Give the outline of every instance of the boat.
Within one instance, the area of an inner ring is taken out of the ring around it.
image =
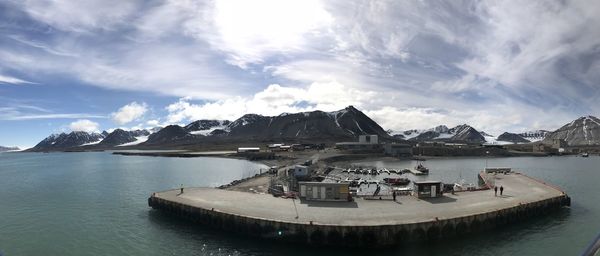
[[[583,154],[582,152],[580,156],[583,157],[589,157],[589,153],[585,152]]]
[[[407,178],[399,177],[401,178],[384,178],[383,181],[388,184],[393,185],[408,185],[410,182],[411,181]]]
[[[349,186],[352,187],[358,187],[366,181],[362,180],[364,179],[359,178],[352,180],[351,179]]]
[[[429,173],[429,169],[420,163],[415,167],[415,171],[416,170],[424,174],[428,174]]]

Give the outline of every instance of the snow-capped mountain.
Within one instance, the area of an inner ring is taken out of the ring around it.
[[[175,143],[179,141],[184,141],[194,139],[195,136],[191,134],[184,128],[180,126],[176,125],[170,125],[157,132],[149,135],[146,141],[140,144],[148,145],[167,144],[171,144]]]
[[[401,133],[405,139],[417,141],[428,141],[432,140],[453,141],[458,141],[474,143],[482,143],[486,141],[483,135],[472,127],[468,125],[465,124],[450,128],[444,125],[440,125],[430,129],[424,130],[408,130]]]
[[[543,130],[533,130],[535,131],[530,131],[519,133],[518,135],[531,142],[535,142],[543,140],[550,132],[551,131]]]
[[[98,145],[105,146],[114,146],[126,144],[138,141],[140,137],[147,137],[151,133],[146,130],[141,130],[127,131],[120,129],[116,129],[105,137]]]
[[[196,135],[210,136],[215,130],[219,130],[228,131],[230,126],[231,122],[227,120],[197,120],[185,126],[184,129],[190,133]]]
[[[548,144],[552,143],[554,139],[564,139],[570,146],[593,145],[600,145],[600,119],[593,116],[585,116],[577,119],[548,134],[544,139],[543,142]]]
[[[42,151],[63,150],[80,146],[84,150],[114,148],[112,147],[138,145],[143,146],[180,145],[191,145],[208,141],[217,142],[223,139],[230,141],[249,140],[260,140],[264,141],[279,140],[321,140],[336,141],[345,140],[354,141],[358,135],[373,134],[379,135],[381,139],[393,139],[382,127],[356,108],[350,106],[341,110],[330,112],[316,111],[296,113],[286,113],[276,116],[266,116],[254,114],[247,114],[232,122],[225,120],[198,120],[183,127],[176,125],[171,125],[152,133],[147,130],[128,131],[121,129],[115,129],[109,133],[105,131],[101,134],[97,133],[90,134],[83,132],[75,132],[68,134],[51,135],[34,147],[31,151]],[[446,132],[449,128],[441,126],[434,129],[441,132]],[[457,131],[457,136],[462,133]]]
[[[105,137],[99,133],[90,133],[82,131],[74,131],[69,133],[52,134],[37,144],[37,145],[30,149],[32,151],[66,150],[67,149],[80,146],[85,144],[98,143]]]
[[[337,139],[353,139],[359,135],[368,134],[374,134],[378,135],[382,138],[389,138],[390,136],[382,127],[363,113],[352,106],[350,106],[342,110],[330,112],[317,111],[297,113],[292,114],[286,113],[276,116],[265,116],[253,114],[247,114],[236,120],[228,126],[229,130],[228,136],[235,138],[272,139],[315,139],[319,138],[332,140]]]
[[[504,132],[504,133],[498,136],[497,140],[500,141],[515,143],[527,143],[532,142],[522,137],[521,135],[513,133]]]

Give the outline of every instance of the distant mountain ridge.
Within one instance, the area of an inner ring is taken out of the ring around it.
[[[85,146],[85,149],[106,149],[137,141],[141,137],[148,136],[151,132],[147,130],[140,130],[126,131],[122,129],[116,129],[110,133],[104,131],[101,133],[90,133],[82,131],[75,131],[68,133],[53,134],[47,137],[31,148],[27,150],[36,152],[49,151],[80,150],[79,149]]]
[[[147,145],[172,144],[180,141],[184,141],[187,139],[193,139],[195,136],[191,134],[184,128],[180,126],[176,125],[169,125],[155,133],[149,135],[148,140],[140,144]]]
[[[316,111],[290,114],[286,113],[278,116],[265,116],[254,114],[249,114],[245,115],[231,123],[228,127],[229,131],[226,135],[232,138],[250,138],[264,140],[295,139],[353,139],[359,135],[370,134],[376,134],[383,138],[391,138],[391,136],[378,124],[363,113],[352,106],[350,106],[342,110],[330,112]]]
[[[352,106],[340,110],[331,112],[316,111],[296,113],[286,113],[276,116],[266,116],[255,114],[247,114],[234,121],[222,120],[197,120],[183,127],[176,125],[170,125],[155,132],[151,132],[147,130],[129,131],[118,129],[111,132],[96,133],[74,132],[69,134],[51,135],[36,145],[31,151],[46,151],[76,149],[83,145],[86,150],[90,149],[133,145],[158,147],[162,145],[167,146],[200,144],[209,141],[213,143],[221,141],[283,141],[287,140],[340,141],[354,141],[358,135],[371,134],[379,135],[383,139],[394,139],[378,124],[363,113]],[[69,144],[62,142],[68,136],[80,138],[69,140]],[[140,141],[140,136],[145,136],[148,140]]]
[[[550,132],[551,131],[543,130],[533,130],[535,131],[530,131],[519,133],[517,134],[520,136],[532,142],[540,141],[544,139]]]
[[[440,125],[430,129],[426,130],[410,130],[406,131],[401,134],[404,138],[413,141],[432,141],[430,140],[449,141],[463,142],[474,143],[482,143],[486,142],[484,136],[478,131],[472,127],[466,124],[462,124],[452,128],[448,128],[448,127],[444,125]]]
[[[577,119],[548,134],[547,135],[542,142],[546,144],[551,144],[554,139],[562,139],[566,141],[569,146],[579,146],[600,145],[600,119],[594,116],[588,115],[590,116],[584,116]]]
[[[72,131],[74,132],[67,133],[53,134],[44,139],[32,148],[29,151],[33,151],[63,150],[66,149],[79,146],[90,143],[100,142],[104,137],[101,133],[90,133],[82,131]]]
[[[14,151],[21,150],[17,147],[12,147],[0,146],[0,152]]]
[[[116,129],[105,137],[98,145],[109,146],[115,146],[124,144],[136,141],[137,137],[150,135],[150,132],[146,130],[141,130],[127,131],[120,129]]]
[[[185,126],[184,129],[190,133],[196,135],[211,136],[209,135],[221,134],[224,130],[225,132],[230,131],[228,127],[232,122],[228,120],[208,120],[204,119],[202,120],[198,120],[191,123]]]
[[[522,137],[521,135],[513,133],[505,132],[503,134],[499,135],[497,139],[498,141],[502,141],[516,143],[527,143],[532,142]]]
[[[125,146],[140,148],[151,146],[155,148],[183,145],[195,145],[205,143],[246,143],[282,141],[354,141],[358,135],[369,134],[379,135],[382,140],[436,141],[499,145],[540,141],[550,143],[557,138],[564,139],[571,145],[600,145],[600,119],[592,116],[587,116],[579,118],[553,132],[541,130],[518,133],[506,132],[497,137],[478,130],[465,123],[451,128],[441,125],[425,130],[408,130],[398,134],[385,130],[374,121],[356,108],[351,106],[332,112],[314,111],[297,113],[286,113],[276,116],[266,116],[255,114],[247,114],[233,121],[223,120],[197,120],[185,126],[172,125],[162,128],[158,127],[147,130],[127,131],[119,128],[109,133],[105,131],[101,133],[73,132],[49,135],[29,151],[47,151],[104,149]]]

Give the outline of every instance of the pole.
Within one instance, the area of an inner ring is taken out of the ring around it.
[[[292,198],[296,214],[295,220],[296,219],[300,218],[299,217],[299,216],[295,202],[295,197]]]

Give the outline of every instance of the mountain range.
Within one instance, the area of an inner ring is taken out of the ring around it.
[[[413,141],[429,141],[433,140],[446,141],[460,142],[473,143],[485,143],[486,140],[482,133],[478,131],[472,127],[466,124],[462,124],[452,128],[442,125],[426,130],[412,130],[406,131],[401,134],[402,138],[407,139]]]
[[[516,143],[527,143],[532,142],[519,134],[505,132],[498,136],[497,140],[500,141]]]
[[[53,134],[44,139],[28,151],[44,151],[63,150],[78,146],[97,143],[101,142],[105,135],[98,133],[90,133],[82,131],[72,131],[74,132],[67,133]]]
[[[21,150],[17,147],[12,147],[0,146],[0,152],[14,151]]]
[[[107,146],[116,146],[130,143],[135,142],[141,139],[146,136],[150,136],[150,131],[146,130],[142,130],[126,131],[121,129],[117,129],[112,132],[106,135],[103,140],[98,143],[98,145]]]
[[[599,145],[600,145],[600,119],[593,116],[585,116],[577,119],[563,126],[555,131],[550,133],[544,138],[543,143],[548,144],[552,143],[554,139],[564,139],[569,146]]]
[[[333,112],[314,111],[290,114],[286,113],[276,116],[266,116],[254,114],[247,114],[234,121],[222,120],[201,120],[195,121],[183,127],[176,125],[169,125],[157,131],[144,130],[128,131],[117,129],[111,132],[93,133],[77,132],[54,134],[44,139],[28,151],[76,150],[82,148],[87,150],[126,146],[145,147],[188,145],[207,143],[214,143],[219,141],[238,142],[244,141],[257,142],[284,141],[327,141],[354,140],[358,135],[369,134],[377,134],[382,139],[396,140],[374,121],[352,106]]]
[[[356,108],[350,106],[341,110],[330,112],[316,111],[296,113],[284,113],[277,116],[266,116],[254,114],[247,114],[233,121],[223,120],[197,120],[185,126],[171,125],[161,128],[128,131],[121,129],[116,129],[111,132],[91,133],[77,131],[50,135],[28,151],[95,150],[93,149],[161,147],[166,148],[182,146],[225,143],[300,142],[304,141],[323,142],[354,141],[358,135],[375,134],[383,141],[438,141],[483,144],[507,144],[537,142],[550,143],[556,138],[565,139],[569,145],[600,145],[600,120],[592,116],[582,117],[553,132],[541,130],[518,133],[506,132],[496,137],[465,124],[450,128],[442,124],[427,130],[409,130],[398,133],[386,131],[374,121]]]

